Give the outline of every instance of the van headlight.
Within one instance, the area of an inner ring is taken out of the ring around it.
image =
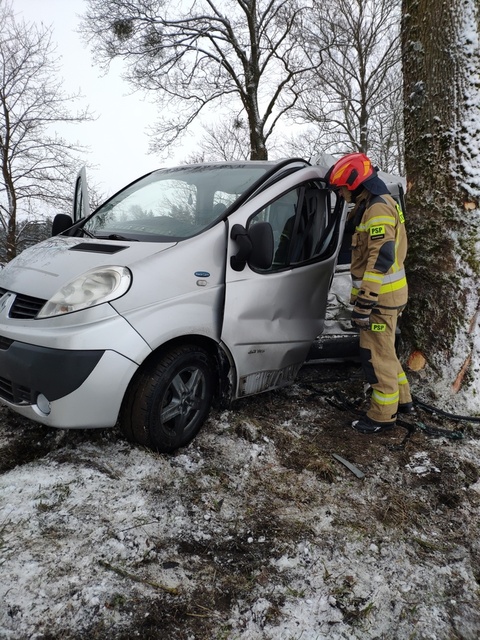
[[[77,311],[119,298],[127,292],[131,284],[132,276],[129,269],[119,266],[109,266],[90,270],[67,283],[51,297],[38,313],[37,318],[43,318],[60,315]]]

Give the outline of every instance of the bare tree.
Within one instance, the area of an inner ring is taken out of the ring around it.
[[[321,124],[317,123],[317,125],[303,126],[298,129],[295,126],[290,128],[292,132],[288,137],[284,135],[283,139],[279,142],[280,157],[301,157],[314,162],[318,159],[319,155],[325,153],[330,153],[328,141],[328,136]],[[336,153],[334,148],[331,153]]]
[[[320,127],[325,151],[342,153],[353,151],[361,151],[368,154],[386,170],[402,172],[402,82],[400,60],[399,21],[400,13],[399,0],[336,0],[329,2],[314,0],[308,29],[303,32],[305,50],[316,52],[319,48],[323,52],[322,61],[310,74],[310,91],[301,95],[297,105],[297,111],[301,118]]]
[[[204,125],[199,147],[202,151],[196,151],[190,154],[185,160],[189,162],[237,161],[248,160],[250,155],[249,150],[249,143],[248,124],[239,116],[225,117],[217,124]]]
[[[480,71],[479,30],[480,8],[477,0],[403,0],[402,48],[403,52],[405,119],[405,155],[408,185],[407,198],[407,219],[410,243],[408,267],[409,271],[410,301],[406,312],[403,332],[411,349],[416,350],[416,363],[426,360],[431,370],[436,371],[450,390],[458,391],[463,387],[480,412],[478,385],[480,365],[480,289],[479,285],[480,265],[479,247],[480,161],[480,122],[479,115],[480,93],[478,78]]]
[[[57,204],[61,202],[71,201],[73,177],[74,152],[81,148],[77,145],[71,145],[57,135],[50,133],[53,124],[71,122],[80,122],[90,117],[86,110],[72,115],[68,110],[76,96],[62,94],[60,82],[56,80],[57,66],[49,28],[29,25],[15,17],[11,5],[7,2],[0,0],[0,22],[2,26],[0,38],[0,227],[3,231],[5,257],[7,261],[15,257],[20,236],[29,222],[25,218],[19,219],[19,213],[30,214],[36,203]]]
[[[122,58],[126,64],[126,77],[136,88],[155,93],[161,116],[154,130],[155,136],[152,150],[163,152],[208,108],[220,114],[222,107],[244,113],[248,127],[251,159],[267,159],[267,142],[279,120],[292,109],[305,87],[303,80],[305,70],[318,63],[318,51],[310,62],[306,58],[297,38],[306,10],[300,0],[186,0],[170,4],[162,0],[87,0],[88,8],[82,24],[82,31],[89,38],[98,62],[106,65],[114,58]]]

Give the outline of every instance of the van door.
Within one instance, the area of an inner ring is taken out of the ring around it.
[[[252,202],[231,216],[227,255],[225,302],[222,341],[231,354],[237,371],[236,397],[252,394],[291,383],[305,360],[312,342],[322,331],[325,317],[328,293],[334,270],[346,211],[343,200],[332,208],[334,197],[319,177],[295,184],[278,196],[252,208]],[[234,224],[234,235],[242,225],[247,233],[258,222],[269,223],[273,233],[273,260],[269,267],[260,269],[238,261],[239,241],[231,237]],[[307,175],[312,175],[315,168],[310,168]],[[277,193],[283,187],[276,185]]]
[[[90,213],[88,188],[86,174],[86,169],[84,165],[78,173],[75,181],[73,205],[73,221],[76,222],[82,218],[86,218]]]

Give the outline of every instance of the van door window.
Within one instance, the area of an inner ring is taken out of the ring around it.
[[[286,193],[253,216],[250,220],[249,226],[258,222],[269,222],[273,229],[274,243],[274,259],[271,267],[264,271],[273,271],[302,264],[320,256],[325,248],[323,240],[324,233],[328,228],[331,215],[330,195],[328,190],[315,183],[311,183]]]

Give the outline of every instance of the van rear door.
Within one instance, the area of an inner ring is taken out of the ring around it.
[[[74,190],[73,211],[73,221],[76,222],[81,219],[87,217],[90,213],[88,189],[85,166],[83,166],[78,173],[76,178]]]
[[[345,207],[342,201],[333,206],[334,196],[326,187],[318,167],[308,167],[277,183],[236,211],[229,219],[224,317],[222,331],[222,341],[233,357],[237,373],[236,397],[252,394],[291,383],[305,360],[312,342],[323,330],[328,293],[334,270],[345,217]],[[260,222],[270,224],[273,237],[273,259],[270,267],[258,268],[249,260],[242,262],[241,244],[246,241],[237,234],[243,229],[249,237],[253,226]]]

